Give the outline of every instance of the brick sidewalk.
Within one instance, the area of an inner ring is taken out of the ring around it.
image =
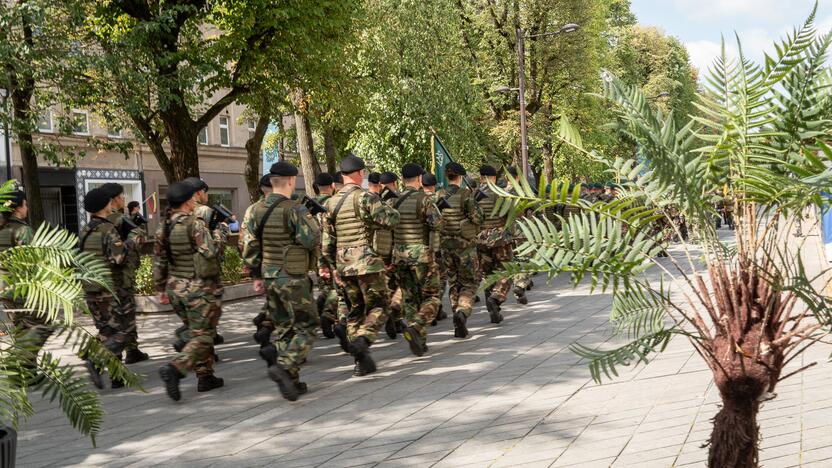
[[[476,309],[471,321],[472,338],[455,340],[448,319],[431,330],[429,355],[413,358],[403,340],[381,340],[372,348],[380,370],[371,377],[352,378],[352,361],[333,340],[319,340],[302,374],[311,391],[292,404],[284,400],[268,377],[250,336],[253,330],[250,320],[260,309],[260,301],[239,302],[226,307],[220,327],[227,343],[217,348],[223,361],[215,367],[227,386],[218,390],[198,395],[193,375],[183,381],[183,400],[176,404],[166,397],[155,370],[173,353],[170,344],[177,319],[166,314],[141,318],[140,336],[153,360],[132,367],[145,376],[146,395],[138,391],[101,391],[107,417],[96,448],[70,428],[58,410],[36,400],[37,413],[20,432],[18,466],[234,466],[536,466],[703,466],[708,451],[700,447],[709,435],[711,417],[717,412],[718,394],[710,382],[710,373],[688,343],[676,337],[665,353],[646,366],[624,371],[618,380],[597,386],[589,377],[588,369],[566,347],[576,340],[588,345],[605,340],[610,296],[570,289],[561,278],[547,285],[539,278],[525,309],[510,301],[504,308],[505,322],[491,326],[483,306]],[[816,359],[820,365],[779,385],[777,399],[766,404],[760,415],[763,466],[832,466],[832,367],[826,364],[829,350],[822,345],[813,348],[796,367]]]

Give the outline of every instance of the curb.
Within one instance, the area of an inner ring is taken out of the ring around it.
[[[135,295],[135,300],[137,313],[151,314],[158,313],[169,313],[173,311],[171,305],[163,305],[159,303],[158,296],[154,295]],[[253,289],[253,283],[251,282],[237,284],[224,286],[223,301],[234,301],[259,296]]]

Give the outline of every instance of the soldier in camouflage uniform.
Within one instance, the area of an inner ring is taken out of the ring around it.
[[[421,176],[424,171],[419,165],[409,163],[402,166],[402,176],[406,188],[393,203],[393,207],[399,212],[400,220],[394,231],[393,261],[395,265],[399,292],[402,296],[402,307],[408,324],[403,334],[409,345],[412,353],[421,357],[427,349],[427,326],[435,319],[440,303],[440,287],[439,274],[434,258],[435,251],[439,247],[433,234],[441,230],[442,224],[441,215],[431,196],[421,190]]]
[[[438,321],[447,319],[448,316],[443,307],[442,300],[446,286],[445,276],[442,273],[441,250],[437,248],[434,253],[434,258],[435,270],[439,278],[439,308],[436,316],[430,325],[435,326]],[[435,205],[438,200],[438,195],[436,192],[436,186],[437,182],[435,174],[427,173],[421,176],[422,190],[430,196],[431,200]],[[432,244],[437,246],[441,245],[441,230],[432,233]]]
[[[181,397],[179,382],[189,371],[194,370],[198,378],[198,391],[203,392],[224,386],[223,379],[215,377],[213,371],[213,349],[216,332],[217,315],[214,278],[218,275],[216,259],[220,251],[203,219],[193,216],[196,200],[194,187],[185,181],[171,184],[166,197],[171,210],[168,218],[159,227],[155,236],[153,277],[156,290],[160,295],[160,302],[171,304],[178,316],[186,318],[189,330],[187,343],[169,364],[162,367],[159,371],[169,397],[177,402]]]
[[[255,204],[248,225],[249,235],[242,255],[254,279],[255,292],[267,294],[267,306],[276,330],[277,338],[274,345],[263,347],[259,353],[267,361],[269,377],[276,382],[283,397],[292,402],[307,391],[307,385],[299,380],[299,369],[311,350],[319,320],[312,294],[312,285],[307,273],[315,266],[315,254],[320,244],[320,226],[304,205],[291,199],[295,189],[298,171],[293,165],[282,161],[271,165],[272,194],[265,199]]]
[[[97,187],[86,194],[83,201],[85,210],[91,214],[91,218],[81,231],[79,250],[89,252],[109,266],[111,279],[117,285],[129,252],[134,248],[132,239],[123,240],[116,227],[107,217],[112,213],[112,198],[109,192]],[[99,339],[115,356],[121,356],[128,338],[124,322],[119,316],[120,312],[112,294],[100,285],[91,283],[85,284],[86,300],[95,325],[99,333]],[[103,382],[99,371],[90,360],[85,360],[93,384],[99,388],[103,388]],[[113,380],[112,385],[117,388],[123,386],[122,382]]]
[[[384,261],[388,287],[391,295],[387,312],[388,319],[385,325],[385,331],[390,339],[395,339],[398,333],[402,333],[405,328],[402,314],[401,295],[397,287],[396,274],[396,269],[392,259],[393,243],[393,230],[380,228],[374,231],[373,238],[373,247]],[[398,197],[397,176],[390,171],[379,174],[380,199],[385,203],[392,206]]]
[[[497,170],[493,166],[483,165],[480,169],[481,183],[476,197],[483,213],[484,219],[481,230],[477,237],[478,256],[483,277],[487,277],[493,273],[502,269],[503,263],[513,260],[513,235],[511,229],[506,228],[506,216],[499,216],[493,211],[497,200],[497,195],[489,188],[488,183],[496,183]],[[486,305],[490,315],[491,323],[499,324],[503,319],[501,312],[501,305],[506,299],[511,286],[511,278],[502,278],[486,290]]]
[[[319,271],[325,270],[327,274],[318,276],[318,296],[316,300],[323,335],[327,338],[334,338],[335,335],[333,327],[340,322],[338,312],[338,304],[339,300],[332,273],[332,267],[323,261],[318,250],[318,267]],[[321,173],[316,176],[315,184],[318,194],[315,199],[320,205],[324,206],[329,198],[331,198],[334,191],[334,179],[329,173]],[[319,213],[317,220],[319,225],[323,222],[323,218],[327,214]]]
[[[470,188],[461,188],[460,184],[466,171],[459,163],[451,162],[445,168],[449,186],[441,191],[440,195],[449,206],[442,211],[444,224],[441,234],[441,251],[444,273],[449,285],[449,295],[453,313],[455,338],[464,338],[468,337],[467,320],[471,315],[477,288],[479,284],[479,268],[475,240],[482,222],[483,216]]]
[[[210,261],[215,263],[216,276],[206,280],[206,287],[213,289],[214,300],[212,306],[216,309],[212,315],[217,322],[213,325],[217,328],[222,312],[222,299],[224,288],[221,279],[221,265],[225,247],[230,230],[227,221],[214,221],[214,209],[207,205],[209,201],[208,193],[209,187],[201,178],[189,177],[183,181],[190,184],[196,189],[195,198],[196,203],[193,213],[195,217],[202,220],[208,228],[218,250],[218,255]],[[183,347],[188,340],[188,327],[179,335],[180,341],[176,344]],[[223,336],[217,332],[214,338],[214,345],[218,345],[224,342]],[[216,351],[212,349],[215,362],[219,360]]]
[[[124,241],[131,239],[131,246],[127,251],[127,259],[123,265],[114,267],[113,271],[114,275],[113,279],[117,301],[113,307],[114,318],[120,322],[120,328],[125,332],[125,363],[130,364],[146,360],[150,357],[145,353],[139,350],[136,319],[135,288],[136,273],[139,267],[141,255],[141,247],[146,239],[145,231],[135,224],[132,219],[124,214],[125,201],[124,194],[124,187],[117,183],[105,183],[100,188],[110,194],[112,201],[111,213],[108,218]],[[114,382],[117,387],[123,384]]]
[[[364,161],[353,155],[349,155],[340,162],[345,183],[344,187],[327,201],[328,216],[324,219],[322,249],[322,255],[328,264],[336,266],[335,281],[344,286],[350,307],[347,321],[349,348],[355,359],[356,364],[354,374],[360,376],[375,372],[376,366],[369,352],[369,348],[376,339],[379,330],[385,322],[389,298],[384,270],[384,263],[372,247],[372,230],[377,227],[394,228],[399,221],[399,214],[391,207],[384,204],[375,196],[363,190],[360,185],[363,180]]]
[[[256,327],[256,331],[253,337],[254,341],[262,347],[269,345],[271,342],[271,334],[274,330],[274,326],[268,313],[266,304],[264,303],[262,310],[254,317],[253,322]],[[249,234],[247,227],[256,203],[256,202],[246,209],[240,229],[238,244],[238,250],[242,253]],[[268,174],[261,177],[259,183],[259,187],[262,195],[258,201],[264,200],[272,191],[270,177]],[[244,265],[243,267],[244,271],[250,274],[248,267]]]
[[[6,291],[6,286],[0,279],[0,303],[19,333],[18,342],[32,347],[33,353],[32,357],[35,361],[38,352],[52,333],[53,329],[47,322],[45,318],[32,311],[25,311],[25,300],[21,297],[12,297],[11,291]],[[33,236],[32,230],[26,221],[28,214],[28,205],[22,188],[9,193],[10,198],[1,202],[3,209],[8,210],[0,214],[0,252],[19,246],[29,244]],[[7,274],[0,264],[0,276]]]

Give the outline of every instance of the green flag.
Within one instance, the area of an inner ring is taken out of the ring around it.
[[[453,161],[449,153],[437,135],[433,133],[431,135],[431,144],[433,157],[431,163],[431,169],[437,180],[437,184],[438,188],[442,188],[447,187],[448,183],[445,174],[445,168],[447,164]]]

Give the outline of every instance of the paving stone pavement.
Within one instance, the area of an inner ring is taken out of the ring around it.
[[[183,381],[183,400],[175,404],[166,397],[156,371],[171,355],[172,332],[179,323],[172,315],[143,316],[140,323],[140,338],[153,360],[131,366],[145,376],[144,391],[106,389],[100,392],[107,415],[95,448],[68,425],[59,410],[35,397],[37,413],[20,429],[17,464],[22,467],[61,466],[293,467],[410,466],[463,466],[642,467],[703,466],[707,455],[706,442],[719,399],[708,370],[687,342],[678,338],[651,364],[624,371],[618,379],[599,385],[593,382],[585,365],[567,348],[571,343],[596,344],[608,340],[607,323],[611,297],[581,287],[572,291],[561,277],[548,284],[538,277],[528,307],[517,306],[511,299],[504,307],[505,322],[492,326],[482,304],[470,320],[472,336],[466,340],[454,339],[449,319],[430,330],[430,352],[421,358],[411,356],[404,340],[381,340],[372,348],[380,372],[365,378],[351,377],[353,364],[333,340],[320,339],[301,374],[311,391],[295,403],[286,402],[268,378],[251,337],[251,318],[260,310],[261,299],[226,305],[220,328],[227,342],[217,349],[223,361],[216,365],[217,375],[225,379],[225,388],[198,394],[193,375]],[[818,360],[819,365],[780,384],[777,398],[765,404],[760,415],[762,434],[762,464],[768,468],[794,466],[832,466],[832,366],[826,365],[829,349],[817,345],[793,368]]]

